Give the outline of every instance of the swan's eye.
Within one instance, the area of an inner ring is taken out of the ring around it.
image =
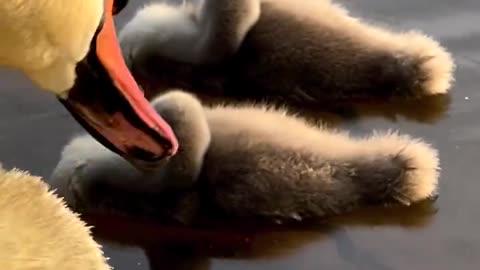
[[[114,0],[113,7],[113,15],[116,15],[124,9],[127,5],[129,0]]]

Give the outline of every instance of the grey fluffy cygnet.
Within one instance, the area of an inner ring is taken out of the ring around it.
[[[87,134],[75,137],[65,146],[58,164],[51,178],[51,186],[58,189],[70,205],[83,210],[113,208],[117,211],[129,211],[142,216],[163,215],[181,219],[184,208],[200,208],[232,218],[260,218],[289,221],[319,218],[345,213],[362,206],[378,206],[391,203],[408,205],[436,195],[439,172],[439,162],[436,150],[421,140],[392,132],[376,132],[369,137],[355,138],[345,133],[312,124],[283,110],[257,105],[203,106],[194,95],[178,90],[172,90],[153,99],[152,104],[156,111],[170,123],[180,143],[180,149],[177,155],[167,160],[153,172],[143,175],[124,160],[101,145]]]
[[[158,1],[142,7],[118,34],[122,50],[128,66],[149,97],[156,96],[158,89],[180,88],[197,94],[258,100],[276,100],[302,104],[313,104],[332,100],[413,98],[447,93],[453,81],[454,62],[449,52],[437,41],[416,30],[397,32],[371,24],[350,15],[345,8],[328,0],[205,0],[194,3],[173,4]]]

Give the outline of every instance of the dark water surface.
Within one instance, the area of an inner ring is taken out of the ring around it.
[[[458,65],[455,86],[451,91],[450,103],[446,105],[444,100],[432,101],[408,107],[404,115],[379,116],[380,111],[369,111],[369,117],[339,123],[341,127],[350,129],[353,133],[365,133],[371,130],[392,128],[426,139],[439,149],[442,168],[440,183],[440,198],[433,204],[423,204],[408,210],[363,211],[332,223],[280,231],[267,228],[262,232],[252,232],[245,228],[240,232],[228,232],[229,228],[207,231],[190,231],[96,217],[91,219],[100,232],[97,238],[103,245],[112,265],[118,270],[176,269],[229,270],[243,269],[284,270],[350,269],[367,270],[414,269],[426,270],[475,269],[480,263],[480,195],[480,40],[480,0],[342,0],[353,13],[391,25],[397,29],[419,28],[439,39],[453,54]],[[53,97],[37,90],[21,75],[14,72],[0,71],[0,161],[8,168],[15,166],[46,177],[51,173],[64,143],[80,128]],[[147,1],[134,0],[118,19],[119,26],[123,24],[136,8]],[[180,244],[175,247],[168,245],[172,241]],[[421,112],[427,107],[431,113]]]

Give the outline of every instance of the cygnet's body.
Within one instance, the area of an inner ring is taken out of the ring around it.
[[[278,100],[303,104],[332,100],[406,98],[446,93],[450,87],[453,80],[454,63],[449,53],[435,40],[417,31],[397,33],[364,22],[349,15],[344,8],[327,0],[237,0],[233,1],[205,0],[192,4],[175,5],[161,2],[150,4],[139,10],[120,32],[119,37],[124,57],[130,69],[149,97],[155,96],[159,89],[181,88],[199,94],[210,96],[225,96],[237,98]]]
[[[0,258],[2,270],[55,270],[59,269],[80,270],[110,270],[100,246],[93,240],[89,228],[77,215],[67,208],[63,200],[57,197],[42,180],[27,173],[17,170],[5,171],[0,168]]]
[[[436,193],[438,173],[438,160],[436,151],[419,140],[391,133],[376,134],[368,138],[353,138],[345,134],[314,126],[283,111],[248,105],[232,107],[203,107],[197,99],[185,92],[173,91],[153,99],[152,103],[157,112],[171,124],[180,142],[179,153],[165,162],[156,173],[149,175],[142,174],[87,135],[76,137],[64,148],[61,159],[51,178],[52,184],[67,200],[70,205],[81,211],[105,209],[143,215],[165,215],[182,220],[198,207],[220,215],[236,218],[265,218],[269,220],[302,220],[308,218],[317,218],[344,213],[361,206],[394,203],[409,204],[428,198]]]

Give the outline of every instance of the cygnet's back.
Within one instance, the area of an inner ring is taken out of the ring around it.
[[[280,218],[290,217],[294,218],[315,217],[340,213],[359,206],[368,204],[401,203],[409,204],[428,197],[436,191],[438,161],[436,151],[422,141],[391,132],[377,133],[367,138],[353,138],[347,134],[316,126],[280,110],[248,106],[218,107],[206,110],[206,114],[212,134],[211,144],[204,160],[202,179],[215,199],[215,204],[227,213],[242,216],[257,215]]]

